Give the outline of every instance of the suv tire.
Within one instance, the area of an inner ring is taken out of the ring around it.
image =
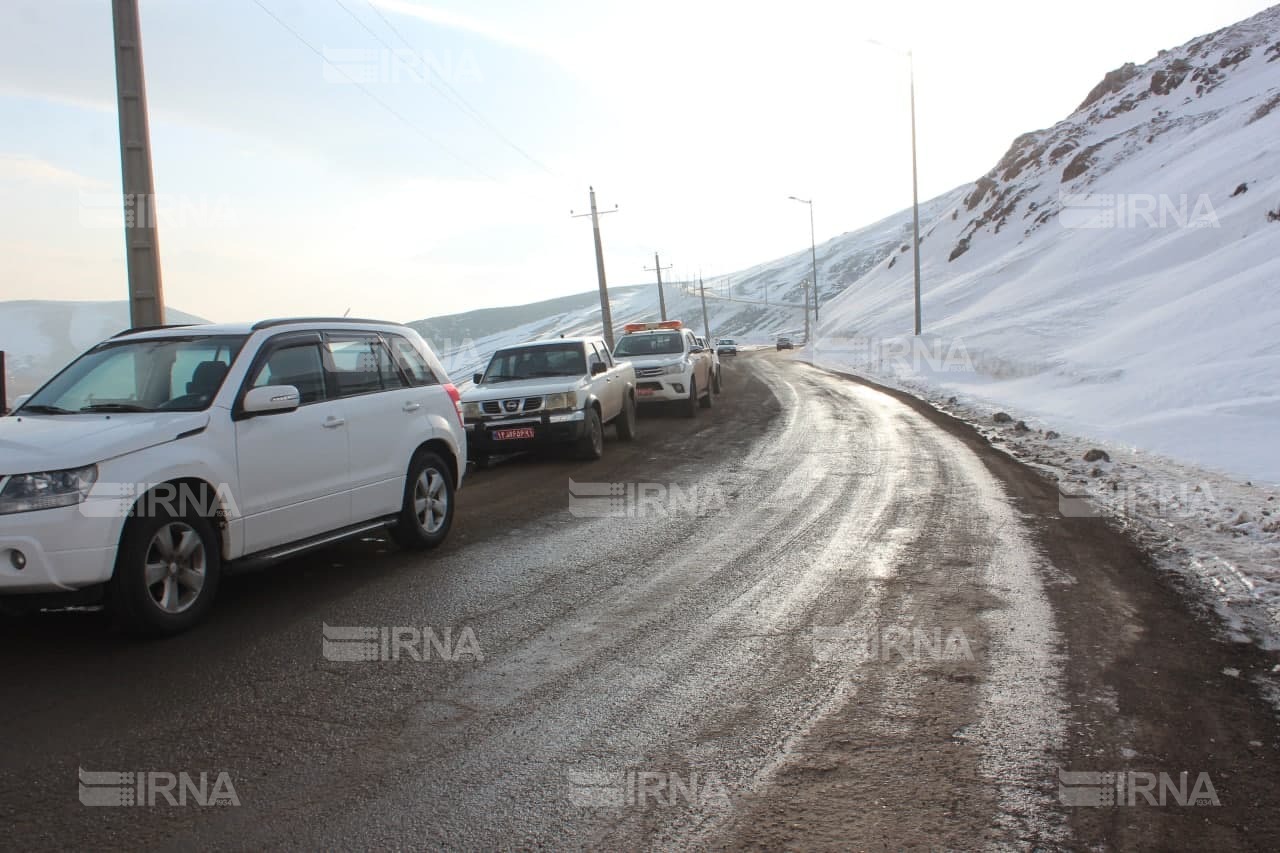
[[[204,618],[216,595],[221,572],[221,539],[211,520],[191,511],[180,515],[167,506],[156,506],[154,513],[130,517],[123,531],[113,576],[108,585],[107,600],[114,620],[126,633],[158,636],[175,634],[189,629]]]
[[[390,528],[390,536],[402,549],[418,551],[435,548],[445,540],[451,526],[454,509],[454,481],[449,468],[435,452],[421,451],[415,454],[409,465],[401,511],[396,524]]]

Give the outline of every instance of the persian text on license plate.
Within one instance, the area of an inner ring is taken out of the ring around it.
[[[494,430],[492,434],[494,439],[499,441],[504,440],[532,439],[536,436],[533,427],[522,427],[520,428],[514,428]]]

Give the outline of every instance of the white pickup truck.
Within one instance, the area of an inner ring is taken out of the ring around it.
[[[636,376],[631,364],[616,362],[601,338],[562,338],[520,344],[495,351],[485,371],[474,375],[474,386],[462,395],[462,409],[470,459],[479,467],[485,467],[492,456],[535,450],[557,445],[572,445],[581,459],[599,459],[603,454],[603,426],[613,423],[619,439],[628,441],[636,437]]]
[[[636,379],[636,399],[641,405],[664,402],[680,403],[682,412],[688,417],[696,417],[698,407],[710,408],[716,378],[712,357],[704,346],[699,345],[693,332],[677,321],[665,321],[658,323],[635,323],[624,326],[624,334],[616,343],[613,354],[616,360],[629,362],[634,366]]]

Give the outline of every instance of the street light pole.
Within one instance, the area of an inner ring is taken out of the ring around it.
[[[912,51],[907,51],[909,66],[911,123],[912,165],[913,206],[913,244],[914,266],[914,333],[918,337],[922,331],[921,290],[920,239],[916,131],[914,68]]]
[[[902,50],[874,39],[865,39],[869,43],[905,55],[908,60],[909,68],[911,137],[913,208],[913,228],[914,294],[914,335],[919,336],[922,331],[920,248],[916,124],[914,72],[913,50]]]
[[[795,196],[789,196],[790,199],[806,204],[809,208],[811,229],[811,254],[814,322],[818,324],[819,318],[818,279],[816,265],[816,246],[814,224],[813,201],[799,198]]]

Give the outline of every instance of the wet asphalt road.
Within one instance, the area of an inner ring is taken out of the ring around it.
[[[95,614],[60,614],[0,623],[3,735],[0,812],[5,847],[190,848],[738,848],[873,849],[1278,847],[1277,719],[1248,678],[1276,664],[1270,656],[1217,639],[1134,547],[1099,520],[1058,517],[1053,487],[992,448],[973,432],[900,397],[763,352],[725,361],[726,392],[694,421],[661,414],[642,417],[637,443],[608,442],[601,462],[515,459],[468,478],[449,544],[426,557],[401,553],[373,538],[225,582],[210,623],[185,636],[147,644],[109,635]],[[228,774],[240,806],[83,807],[77,797],[77,769]],[[1058,770],[1209,773],[1219,806],[1068,807],[1060,801]],[[393,650],[374,645],[370,663],[328,659],[323,626],[432,629],[440,644]]]

